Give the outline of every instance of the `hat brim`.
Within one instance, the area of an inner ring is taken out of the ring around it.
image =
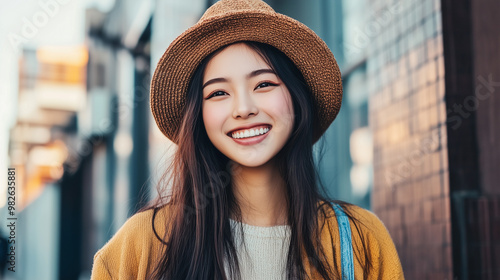
[[[172,42],[159,61],[153,76],[151,86],[151,110],[157,124],[162,133],[174,142],[182,120],[182,116],[186,102],[186,94],[191,77],[202,60],[211,53],[223,46],[240,41],[254,41],[268,44],[277,48],[292,60],[303,75],[312,93],[315,110],[315,120],[313,124],[313,139],[315,143],[326,130],[337,115],[340,109],[342,97],[342,84],[340,70],[332,53],[322,39],[305,25],[287,16],[278,13],[246,12],[235,12],[209,18],[198,23],[184,32]]]

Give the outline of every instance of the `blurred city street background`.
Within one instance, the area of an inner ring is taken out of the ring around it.
[[[328,44],[337,59],[343,76],[344,98],[340,114],[315,148],[320,178],[330,197],[354,203],[375,212],[386,225],[397,247],[407,279],[500,279],[500,96],[500,16],[500,0],[267,0],[273,8],[306,24]],[[2,0],[0,8],[0,222],[0,279],[53,280],[89,279],[94,255],[131,215],[155,195],[157,184],[167,165],[173,146],[157,129],[149,108],[149,89],[151,76],[159,59],[172,40],[197,21],[214,0]]]

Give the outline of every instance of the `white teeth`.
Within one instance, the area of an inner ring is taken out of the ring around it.
[[[251,129],[242,131],[234,132],[232,133],[231,137],[236,139],[245,138],[261,135],[266,133],[271,129],[267,128],[260,128],[256,129]]]

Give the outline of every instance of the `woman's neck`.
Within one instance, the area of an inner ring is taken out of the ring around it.
[[[287,224],[287,211],[286,188],[283,178],[280,176],[275,164],[271,161],[260,167],[247,167],[236,164],[233,168],[233,191],[238,204],[241,210],[242,220],[244,223],[257,226],[271,226]]]

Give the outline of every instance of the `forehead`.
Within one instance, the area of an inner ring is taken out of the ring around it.
[[[213,78],[231,76],[235,76],[241,74],[247,74],[258,69],[270,69],[269,65],[264,60],[259,53],[244,43],[236,43],[225,48],[211,58],[207,64],[204,74],[204,81]]]

